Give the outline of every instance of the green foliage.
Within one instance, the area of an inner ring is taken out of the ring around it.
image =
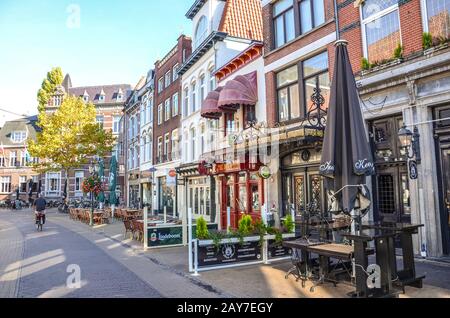
[[[89,163],[90,159],[95,155],[103,157],[110,153],[112,150],[115,139],[111,132],[106,132],[101,126],[96,123],[96,112],[95,107],[92,103],[86,104],[81,98],[71,97],[66,97],[60,107],[52,114],[40,113],[39,124],[42,130],[36,135],[36,140],[28,139],[28,149],[31,156],[40,158],[40,162],[30,165],[37,171],[43,173],[50,171],[56,171],[63,170],[67,172],[71,169],[80,167]]]
[[[269,227],[268,229],[267,227],[267,233],[270,235],[275,235],[275,244],[277,245],[281,245],[283,241],[282,232],[278,229],[273,227]]]
[[[259,246],[262,246],[264,242],[264,236],[265,236],[267,232],[267,228],[265,224],[259,219],[258,219],[253,222],[253,233],[259,235],[260,240],[259,241]]]
[[[208,239],[210,236],[209,230],[208,229],[206,220],[202,217],[201,217],[197,219],[196,224],[197,224],[196,233],[197,238],[201,240]]]
[[[395,50],[394,51],[394,57],[395,59],[399,59],[403,58],[403,48],[401,44],[398,44]]]
[[[369,70],[371,68],[371,64],[370,63],[366,58],[362,58],[361,65],[362,70]]]
[[[238,233],[244,236],[251,234],[251,233],[253,229],[252,221],[252,217],[249,215],[244,215],[240,220],[238,226]]]
[[[424,32],[422,36],[422,45],[424,50],[431,48],[433,45],[433,39],[431,33],[427,32]]]
[[[284,227],[288,233],[294,233],[295,229],[295,225],[294,221],[292,217],[293,216],[289,214],[288,216],[287,214],[286,220],[284,222]]]
[[[45,109],[51,96],[55,93],[57,87],[62,84],[63,80],[63,73],[60,67],[57,67],[48,72],[46,77],[43,81],[41,87],[38,92],[37,96],[38,102],[38,109],[39,113],[43,112]]]

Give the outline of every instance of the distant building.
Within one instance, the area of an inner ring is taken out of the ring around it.
[[[18,189],[20,199],[28,201],[30,191],[35,199],[39,186],[39,174],[35,172],[28,165],[33,162],[37,162],[38,158],[31,158],[28,153],[26,144],[28,138],[36,139],[36,132],[40,129],[36,126],[37,118],[35,115],[34,117],[22,118],[5,122],[3,126],[0,130],[0,200],[16,199]]]
[[[120,137],[122,113],[125,103],[131,92],[131,86],[127,84],[91,86],[72,87],[72,82],[69,74],[67,74],[62,84],[57,89],[54,95],[49,101],[46,111],[52,113],[62,104],[64,97],[68,95],[82,98],[86,103],[90,102],[94,104],[96,108],[97,114],[96,120],[107,130],[112,131],[115,136]],[[63,171],[47,172],[42,178],[42,190],[47,198],[59,198],[63,197],[65,176]],[[77,197],[83,197],[82,186],[82,180],[89,175],[89,170],[87,165],[70,171],[69,178],[68,193],[70,198]],[[117,143],[112,153],[115,153],[119,161],[119,175],[117,185],[117,190],[120,190],[120,195],[123,200],[124,190],[124,169],[120,167],[121,158],[120,157],[123,152],[120,148],[121,144]],[[105,160],[105,177],[109,177],[109,165],[110,155]]]

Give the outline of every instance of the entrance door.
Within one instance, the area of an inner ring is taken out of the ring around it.
[[[441,160],[442,182],[442,192],[441,196],[442,200],[442,223],[444,242],[444,254],[450,254],[450,136],[447,136],[447,142],[441,144]]]
[[[316,170],[310,170],[307,168],[303,168],[301,173],[293,173],[292,177],[288,174],[285,175],[285,193],[283,193],[284,200],[287,204],[284,212],[287,213],[290,208],[294,207],[296,214],[304,212],[308,204],[314,206],[317,211],[326,212],[326,197],[324,192],[323,179]],[[290,189],[294,189],[292,195]],[[292,181],[293,183],[291,188],[290,184]]]
[[[411,222],[410,194],[409,187],[409,178],[405,165],[397,167],[383,168],[379,168],[376,178],[377,200],[375,200],[378,207],[374,210],[378,211],[378,219],[389,221],[409,223]]]

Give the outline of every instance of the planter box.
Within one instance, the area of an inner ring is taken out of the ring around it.
[[[250,237],[245,237],[243,245],[240,243],[239,238],[234,238],[222,239],[219,244],[219,248],[216,247],[213,240],[198,240],[197,252],[198,258],[198,268],[200,268],[238,264],[243,264],[251,262],[262,261],[262,249],[259,242],[260,240],[259,236],[252,236]]]
[[[284,258],[290,256],[292,252],[290,248],[285,248],[285,247],[281,245],[276,243],[276,236],[274,235],[267,235],[263,238],[267,241],[267,255],[268,259]],[[289,233],[285,234],[282,234],[283,241],[293,239],[296,237],[295,233]]]
[[[448,48],[449,44],[447,43],[444,44],[431,47],[430,48],[423,51],[423,54],[426,56],[431,55],[435,52],[442,50],[446,48]]]

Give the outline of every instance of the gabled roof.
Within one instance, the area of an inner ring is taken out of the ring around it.
[[[124,96],[120,102],[124,102],[130,93],[131,91],[131,86],[127,84],[119,84],[117,85],[91,86],[69,88],[69,94],[73,96],[80,97],[84,97],[86,92],[89,97],[89,101],[95,103],[93,104],[100,102],[99,97],[103,93],[106,99],[101,103],[105,104],[118,102],[117,97],[122,90]]]
[[[263,33],[262,12],[260,0],[228,0],[226,3],[220,24],[219,31],[227,33],[229,36],[254,40],[263,41]]]
[[[193,19],[203,6],[208,0],[195,0],[195,1],[191,7],[186,14],[186,17],[189,19]],[[226,0],[220,0],[223,1],[228,1]]]
[[[11,134],[15,131],[27,131],[28,135],[27,137],[32,139],[36,139],[36,134],[41,130],[37,125],[37,120],[38,120],[37,116],[31,116],[33,117],[21,118],[5,122],[4,126],[0,130],[0,145],[7,146],[17,146],[21,147],[25,146],[26,142],[18,143],[13,143],[11,139]]]

